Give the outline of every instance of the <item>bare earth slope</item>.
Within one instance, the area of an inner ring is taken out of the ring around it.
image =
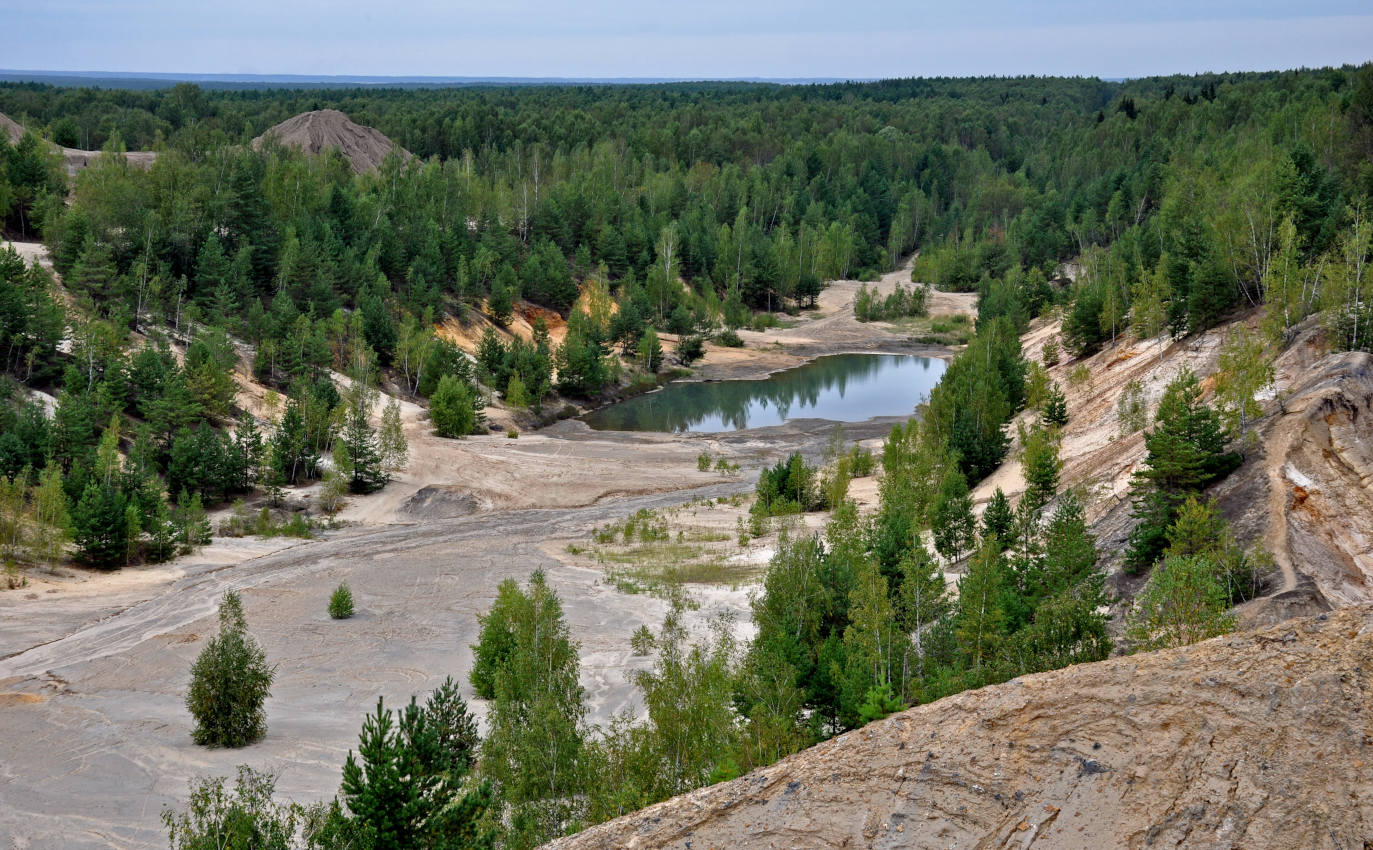
[[[12,144],[17,143],[23,135],[24,131],[23,126],[19,124],[4,114],[0,112],[0,129],[5,135],[8,142]]]
[[[1197,848],[1360,848],[1373,833],[1373,606],[1358,606],[1260,631],[1218,638],[1185,649],[1121,658],[1027,677],[908,710],[728,783],[693,792],[550,845],[565,850],[598,848],[804,848],[808,847],[1019,848],[1193,847]]]
[[[375,170],[395,146],[391,140],[376,129],[355,123],[339,110],[326,109],[302,113],[274,126],[253,141],[253,147],[258,149],[268,136],[273,136],[284,145],[299,149],[308,154],[318,155],[329,149],[338,149],[350,163],[356,173]],[[412,155],[402,148],[402,156],[407,159]]]

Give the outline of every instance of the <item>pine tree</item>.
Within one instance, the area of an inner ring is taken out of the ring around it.
[[[966,481],[957,468],[951,466],[942,477],[939,489],[931,501],[929,518],[936,551],[948,561],[955,562],[972,545],[976,535],[976,524]]]
[[[253,637],[248,633],[241,600],[236,592],[226,593],[219,607],[219,634],[209,640],[192,667],[186,704],[196,722],[191,738],[198,744],[210,746],[241,747],[259,740],[266,732],[265,703],[275,676],[275,667],[267,663],[265,653]]]
[[[1022,426],[1019,432],[1022,448],[1023,469],[1027,487],[1024,497],[1035,508],[1043,507],[1056,495],[1060,470],[1062,465],[1059,459],[1057,435],[1042,426],[1036,426],[1027,431]]]
[[[94,480],[89,480],[73,513],[74,538],[80,559],[91,566],[106,568],[117,566],[124,561],[127,553],[127,532],[126,501],[123,493],[114,486],[102,486]]]
[[[1049,387],[1043,410],[1043,420],[1046,425],[1061,428],[1067,424],[1068,418],[1066,396],[1055,381]]]
[[[385,468],[376,432],[370,426],[367,416],[370,405],[366,392],[354,391],[355,398],[348,403],[343,430],[340,435],[340,442],[346,448],[350,469],[348,477],[348,485],[350,493],[363,494],[374,492],[384,487],[389,480],[389,475]]]
[[[999,486],[990,498],[982,518],[982,533],[984,541],[995,541],[1003,550],[1010,545],[1015,518],[1009,500]]]
[[[1190,370],[1184,369],[1166,388],[1158,409],[1155,428],[1144,435],[1148,453],[1143,468],[1136,473],[1133,485],[1135,526],[1131,533],[1126,559],[1127,568],[1141,572],[1154,562],[1167,546],[1167,532],[1173,523],[1178,508],[1190,494],[1198,492],[1233,471],[1241,463],[1238,455],[1226,451],[1226,436],[1216,412],[1201,401],[1201,385]]]

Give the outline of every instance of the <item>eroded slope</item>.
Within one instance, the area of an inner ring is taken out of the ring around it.
[[[1195,848],[1358,848],[1373,834],[1373,607],[1364,605],[1175,650],[1121,658],[1026,677],[908,710],[733,781],[693,792],[549,845],[566,850],[613,848],[805,848],[809,847],[1016,848],[1190,847]]]

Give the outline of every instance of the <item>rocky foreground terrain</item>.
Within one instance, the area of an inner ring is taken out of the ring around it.
[[[1361,605],[1174,650],[1122,658],[1030,676],[907,710],[725,784],[699,790],[549,845],[562,850],[613,848],[1069,848],[1373,848],[1373,606]]]

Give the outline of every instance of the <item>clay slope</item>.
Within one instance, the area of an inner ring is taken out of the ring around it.
[[[974,848],[1361,848],[1373,832],[1373,606],[1364,605],[1171,651],[1126,657],[1030,676],[903,712],[725,784],[699,790],[549,845],[558,848],[774,848],[845,847]]]
[[[0,131],[3,131],[8,142],[12,144],[17,143],[24,133],[24,127],[2,113],[0,113]]]
[[[259,148],[268,136],[274,137],[281,143],[312,155],[318,155],[329,149],[338,149],[350,163],[356,173],[375,170],[395,146],[389,138],[375,129],[355,123],[340,111],[329,109],[302,113],[274,126],[252,141],[254,148]],[[401,147],[401,155],[407,159],[412,155]]]

